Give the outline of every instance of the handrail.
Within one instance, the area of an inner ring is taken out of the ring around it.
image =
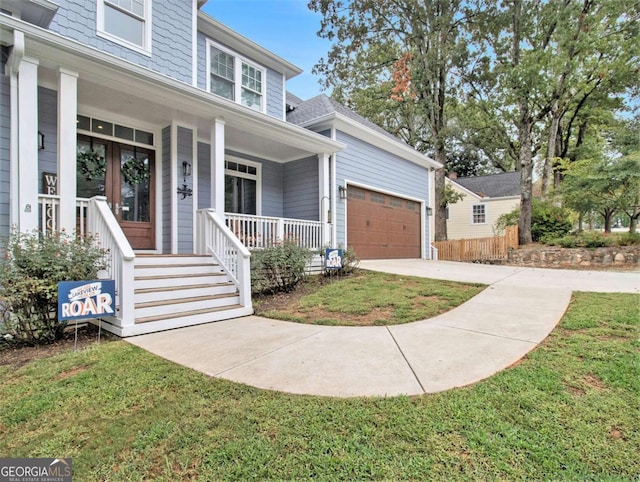
[[[88,231],[96,236],[100,247],[106,250],[109,267],[109,275],[115,280],[119,313],[117,317],[120,319],[121,326],[134,324],[134,268],[135,254],[107,203],[106,196],[95,196],[89,200],[87,217]]]
[[[237,287],[239,292],[240,304],[246,307],[251,307],[250,259],[251,253],[217,215],[213,209],[202,209],[197,211],[197,237],[196,248],[197,254],[212,256],[227,273]]]

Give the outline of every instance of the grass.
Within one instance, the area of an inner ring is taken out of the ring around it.
[[[473,386],[420,397],[338,399],[287,395],[215,379],[163,360],[121,341],[95,345],[90,348],[32,362],[16,370],[8,366],[0,367],[0,453],[5,457],[73,457],[75,480],[245,480],[249,479],[388,480],[462,479],[473,480],[553,479],[572,480],[638,480],[640,470],[640,342],[638,337],[640,296],[627,294],[577,294],[562,322],[543,343],[517,365]]]
[[[430,318],[447,311],[465,302],[483,290],[485,285],[445,281],[359,270],[358,274],[332,281],[316,277],[300,287],[302,295],[296,293],[263,297],[256,300],[255,305],[256,314],[270,318],[305,323],[331,325],[385,325],[400,324]]]

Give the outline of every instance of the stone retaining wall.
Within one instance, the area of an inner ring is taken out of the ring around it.
[[[523,248],[509,251],[505,264],[545,268],[586,268],[611,267],[640,267],[640,246],[627,246],[625,247],[583,248],[558,248],[554,247],[536,248]]]

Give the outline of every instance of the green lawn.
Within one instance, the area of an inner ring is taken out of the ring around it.
[[[301,297],[297,292],[257,298],[255,302],[256,314],[265,317],[304,323],[330,325],[389,325],[406,323],[430,318],[459,306],[485,289],[485,285],[438,280],[370,271],[359,270],[357,274],[331,281],[317,276],[299,286],[299,290],[306,292]]]
[[[428,396],[342,400],[281,394],[214,379],[163,360],[119,340],[28,364],[17,370],[0,366],[0,454],[4,457],[73,457],[75,480],[182,480],[313,479],[326,480],[401,479],[475,479],[638,480],[640,469],[640,363],[639,321],[640,295],[578,293],[561,324],[544,343],[515,366],[473,386]]]

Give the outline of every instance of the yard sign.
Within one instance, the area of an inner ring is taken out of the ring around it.
[[[92,318],[100,318],[106,316],[111,316],[115,314],[115,280],[87,280],[85,281],[67,281],[58,283],[58,318],[60,321]]]
[[[343,260],[343,249],[336,249],[326,248],[325,251],[325,269],[341,269],[343,266],[342,260]]]

